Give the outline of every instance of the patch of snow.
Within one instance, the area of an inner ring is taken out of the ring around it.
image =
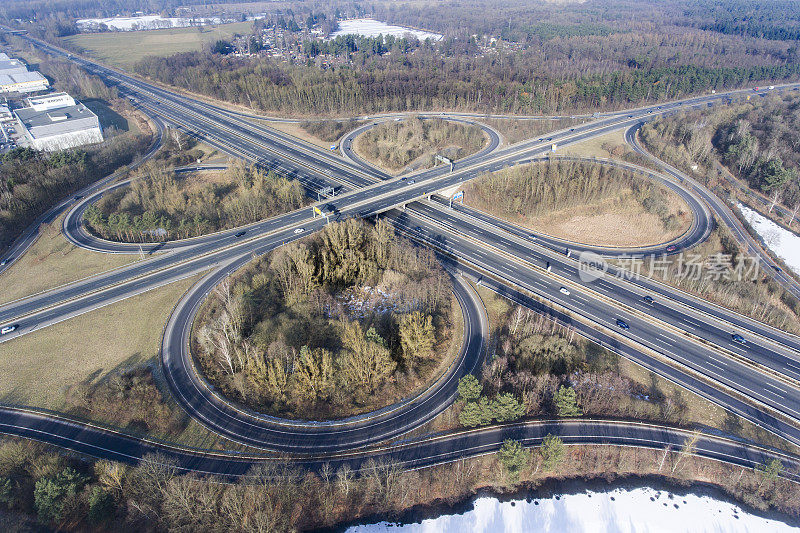
[[[766,246],[786,263],[787,266],[800,275],[800,236],[784,228],[755,211],[740,203],[737,206],[745,219],[761,238]]]
[[[354,287],[344,290],[336,297],[348,311],[351,318],[364,318],[369,314],[375,313],[380,314],[384,314],[388,312],[402,312],[407,310],[405,306],[401,306],[398,295],[385,291],[378,287],[362,286],[364,287]]]
[[[109,29],[120,31],[127,31],[183,27],[198,25],[219,24],[223,22],[221,18],[217,17],[197,18],[165,17],[158,15],[144,15],[132,17],[118,17],[87,19],[80,19],[76,21],[76,25],[82,29],[89,29],[97,27],[104,23]]]
[[[706,496],[689,494],[676,497],[668,492],[645,487],[629,490],[625,489],[562,495],[542,499],[502,501],[492,497],[476,498],[473,509],[462,514],[446,515],[412,524],[401,525],[388,522],[354,526],[348,529],[346,533],[377,533],[384,532],[421,533],[504,532],[508,533],[527,532],[568,532],[671,533],[676,532],[713,533],[724,532],[728,533],[766,531],[775,533],[800,532],[800,528],[794,527],[780,521],[751,514],[736,505]]]
[[[375,37],[379,35],[392,35],[400,39],[410,33],[421,41],[429,38],[435,41],[441,40],[444,37],[440,34],[399,26],[391,25],[372,19],[352,19],[339,21],[339,29],[331,35],[333,38],[343,35],[352,34],[361,35],[367,37]]]

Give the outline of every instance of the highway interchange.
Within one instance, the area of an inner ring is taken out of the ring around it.
[[[435,249],[450,272],[465,321],[465,339],[459,358],[428,391],[375,413],[325,424],[282,420],[247,411],[218,396],[194,370],[188,340],[197,309],[216,284],[253,258],[322,228],[327,221],[305,208],[246,226],[188,240],[140,245],[104,241],[86,233],[81,221],[84,210],[107,191],[127,185],[112,175],[59,204],[23,233],[10,251],[11,264],[35,240],[35,227],[68,209],[62,228],[72,243],[99,253],[142,253],[150,256],[143,261],[0,306],[0,324],[17,323],[20,329],[2,338],[3,342],[120,300],[202,272],[208,273],[184,295],[168,321],[162,343],[162,364],[173,395],[188,413],[210,429],[232,440],[274,452],[299,453],[306,465],[321,461],[352,461],[356,467],[364,457],[388,454],[413,468],[496,450],[502,439],[512,435],[534,445],[548,431],[562,435],[567,443],[618,443],[648,447],[681,446],[687,432],[669,427],[613,421],[533,422],[391,442],[429,421],[453,402],[458,378],[480,367],[489,326],[479,299],[467,279],[573,327],[576,332],[796,444],[800,444],[800,344],[798,338],[649,279],[619,279],[613,266],[602,280],[583,282],[574,252],[586,250],[602,254],[679,252],[705,240],[717,222],[728,226],[746,250],[771,267],[775,263],[741,225],[728,207],[707,189],[679,171],[655,159],[659,171],[606,160],[597,164],[623,165],[673,189],[688,203],[694,216],[690,229],[673,242],[632,251],[577,245],[532,232],[463,206],[450,209],[437,193],[485,172],[541,159],[555,142],[561,147],[624,128],[628,142],[642,153],[634,135],[639,125],[655,116],[743,97],[753,90],[743,89],[603,115],[587,123],[505,147],[495,131],[481,124],[489,140],[484,150],[457,162],[452,173],[446,165],[415,173],[409,179],[393,178],[362,161],[349,150],[355,135],[381,121],[401,118],[396,115],[378,116],[340,141],[341,156],[251,121],[251,117],[183,96],[73,55],[26,36],[33,45],[76,62],[119,88],[157,123],[157,137],[149,156],[158,148],[163,123],[189,131],[225,152],[299,180],[312,197],[332,186],[337,193],[316,205],[333,219],[380,216],[389,219],[400,232]],[[184,450],[54,415],[3,407],[0,411],[0,430],[98,456],[133,461],[156,449],[174,457],[187,469],[224,475],[242,475],[257,457],[246,458]],[[793,470],[798,466],[794,456],[703,434],[699,454],[751,467],[776,456]],[[773,267],[763,271],[797,296],[798,281]],[[475,122],[476,116],[436,113],[448,119]],[[746,336],[746,347],[731,341],[733,332]],[[616,328],[617,319],[624,319],[631,329]],[[790,83],[775,90],[792,90],[798,86]]]

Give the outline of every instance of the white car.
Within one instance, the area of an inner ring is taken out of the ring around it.
[[[296,234],[299,234],[303,232],[304,232],[304,228],[298,228],[294,230],[295,235]]]
[[[14,325],[10,325],[3,327],[0,331],[0,335],[4,335],[10,333],[14,331],[19,327],[18,324],[12,324]]]
[[[568,296],[570,295],[570,291],[565,287],[561,287],[560,290],[561,293]]]

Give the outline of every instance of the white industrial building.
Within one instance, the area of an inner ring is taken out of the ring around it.
[[[49,86],[49,82],[43,75],[38,72],[29,72],[25,64],[18,60],[9,58],[6,54],[0,52],[0,93],[25,92],[33,92],[47,89]]]
[[[37,111],[44,111],[64,107],[75,106],[77,103],[74,98],[67,93],[63,92],[58,93],[51,93],[43,95],[24,98],[27,106]]]
[[[37,72],[29,72],[25,72],[16,74],[4,74],[0,73],[0,92],[8,93],[17,92],[24,93],[45,90],[49,87],[49,82],[44,76]]]
[[[102,130],[97,116],[84,105],[76,101],[66,93],[57,93],[26,99],[30,107],[14,110],[21,131],[29,141],[32,148],[45,151],[55,151],[103,141]]]

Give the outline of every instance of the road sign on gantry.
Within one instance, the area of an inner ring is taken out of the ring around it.
[[[453,201],[461,201],[462,205],[463,204],[463,200],[464,192],[463,190],[457,192],[450,198],[449,207],[452,208],[452,205]]]
[[[437,154],[435,157],[435,159],[449,165],[450,167],[450,172],[452,172],[454,168],[454,162],[450,159],[441,155]]]

